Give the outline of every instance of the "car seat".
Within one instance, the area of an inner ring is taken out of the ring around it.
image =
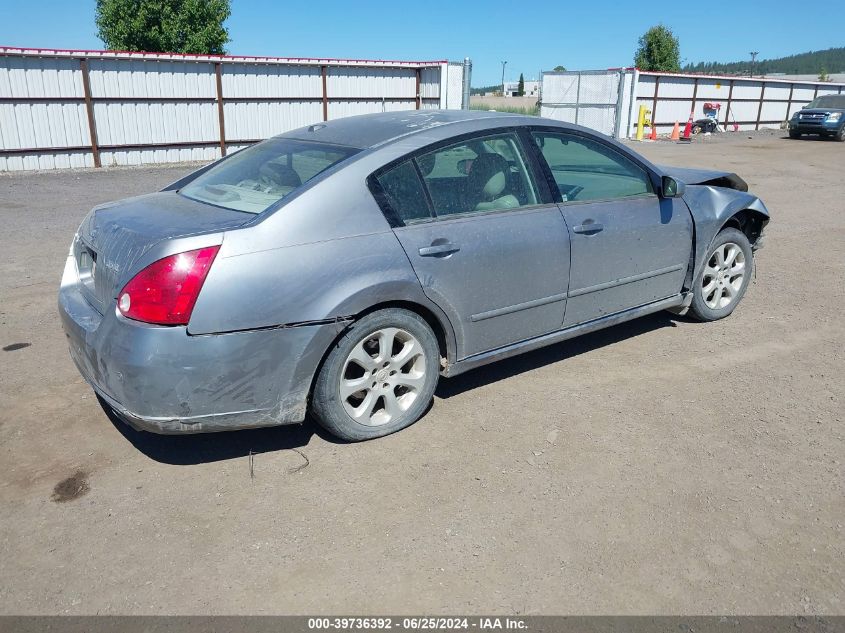
[[[475,210],[495,210],[516,208],[520,206],[519,199],[509,191],[509,181],[508,177],[509,165],[505,159],[498,154],[491,153],[479,155],[472,165],[467,186],[467,190],[470,197],[469,202],[470,207]]]

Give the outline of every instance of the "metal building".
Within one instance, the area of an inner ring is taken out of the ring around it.
[[[223,56],[0,48],[0,171],[212,160],[226,153],[279,133],[316,122],[357,114],[395,110],[469,107],[463,103],[464,83],[468,86],[471,63],[439,61],[390,61]]]
[[[541,116],[579,124],[617,138],[636,136],[637,117],[640,105],[646,106],[659,134],[669,134],[677,120],[683,127],[692,112],[694,119],[704,118],[703,103],[720,104],[718,124],[723,129],[753,130],[763,128],[777,128],[795,112],[819,95],[845,93],[845,84],[802,80],[648,72],[629,68],[597,71],[543,72]]]

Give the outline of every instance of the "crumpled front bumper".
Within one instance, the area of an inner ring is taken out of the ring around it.
[[[102,315],[89,304],[79,289],[73,258],[69,258],[59,295],[59,311],[72,358],[84,378],[121,418],[134,428],[157,433],[195,433],[296,423],[304,420],[311,381],[323,354],[337,334],[337,324],[315,325],[197,336],[191,336],[185,327],[152,326],[127,319],[112,308]]]

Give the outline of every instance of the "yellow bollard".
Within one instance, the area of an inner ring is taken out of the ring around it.
[[[651,110],[647,109],[645,105],[641,105],[639,109],[638,124],[637,123],[636,140],[642,142],[644,133],[644,126],[651,126],[651,121],[647,117],[651,114]]]

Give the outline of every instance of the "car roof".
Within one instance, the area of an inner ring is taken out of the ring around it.
[[[517,114],[472,110],[437,110],[433,109],[389,112],[346,117],[308,126],[282,134],[280,137],[315,141],[364,149],[377,147],[408,136],[443,126],[465,123],[475,124],[470,127],[478,130],[505,125],[522,125],[532,122],[537,123],[537,118]]]

